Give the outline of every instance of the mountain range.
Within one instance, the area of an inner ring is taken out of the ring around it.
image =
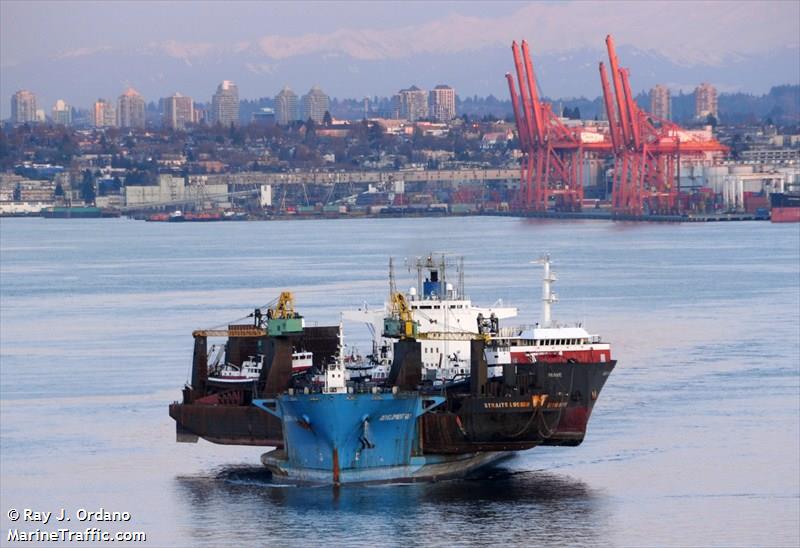
[[[40,108],[48,110],[56,99],[62,98],[74,107],[87,108],[99,97],[114,99],[128,86],[134,87],[150,102],[178,91],[201,102],[209,101],[219,82],[225,79],[236,81],[241,99],[273,96],[286,84],[301,96],[313,85],[318,85],[328,94],[335,97],[389,96],[413,84],[427,90],[440,83],[453,86],[461,97],[493,95],[504,98],[509,94],[503,74],[514,69],[509,47],[488,46],[472,52],[418,53],[392,59],[371,59],[341,52],[326,54],[298,52],[279,58],[270,57],[252,49],[228,49],[206,52],[202,55],[182,55],[178,52],[150,47],[127,49],[102,48],[75,51],[57,57],[4,67],[0,81],[1,112],[4,118],[9,115],[9,98],[18,89],[29,89],[38,95]],[[658,83],[667,85],[675,92],[690,92],[699,82],[711,82],[722,92],[766,93],[774,85],[800,83],[800,47],[789,46],[753,54],[732,54],[723,59],[715,58],[708,61],[680,62],[655,51],[620,45],[618,52],[621,64],[631,69],[631,84],[636,94]],[[597,97],[600,93],[598,62],[606,59],[605,48],[535,53],[533,59],[542,94],[552,97]]]

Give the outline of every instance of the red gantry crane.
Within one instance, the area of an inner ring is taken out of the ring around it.
[[[551,105],[540,100],[537,90],[537,83],[527,42],[523,40],[521,44],[521,56],[516,41],[511,44],[517,79],[516,83],[512,74],[506,74],[522,151],[524,155],[521,170],[521,183],[518,206],[526,210],[545,211],[551,206],[557,211],[580,211],[583,198],[583,167],[586,155],[599,151],[608,151],[610,147],[605,139],[595,134],[584,142],[583,127],[567,127],[553,111]],[[519,95],[515,92],[518,84]]]
[[[679,214],[679,165],[682,157],[703,159],[711,153],[724,153],[729,149],[714,139],[703,139],[666,120],[657,118],[638,107],[631,92],[628,70],[619,66],[612,35],[606,37],[613,91],[603,62],[599,64],[604,103],[609,123],[609,131],[614,158],[614,171],[612,204],[615,213],[636,216],[651,214]]]

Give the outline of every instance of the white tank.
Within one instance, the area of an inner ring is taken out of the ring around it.
[[[703,168],[703,176],[705,180],[705,185],[712,189],[716,193],[721,193],[724,183],[724,179],[728,174],[728,166],[711,166]]]

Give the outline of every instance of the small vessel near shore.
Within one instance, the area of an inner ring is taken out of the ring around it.
[[[800,222],[800,191],[794,192],[776,193],[770,194],[771,218],[772,223]]]

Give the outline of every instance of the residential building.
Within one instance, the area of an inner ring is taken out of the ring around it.
[[[671,97],[670,90],[665,86],[658,84],[650,90],[650,111],[655,117],[666,120],[671,120]]]
[[[229,80],[224,80],[218,87],[216,93],[213,95],[210,116],[210,124],[219,124],[225,127],[233,125],[239,125],[239,99],[238,88],[235,83]]]
[[[99,128],[108,127],[115,127],[117,122],[116,117],[116,110],[114,106],[110,101],[103,99],[99,99],[93,104],[92,115],[92,122],[94,126]]]
[[[717,91],[715,87],[707,83],[701,83],[695,90],[695,116],[698,118],[705,118],[709,115],[713,115],[716,119],[718,116],[718,112]]]
[[[27,90],[19,90],[11,97],[11,122],[14,124],[23,124],[37,121],[37,111],[36,98],[35,94]]]
[[[60,99],[55,102],[55,103],[52,109],[51,118],[54,124],[58,124],[68,126],[72,124],[72,109],[64,100]]]
[[[407,89],[400,90],[398,94],[399,106],[399,118],[406,119],[413,122],[417,120],[429,117],[428,98],[428,93],[414,85]]]
[[[275,110],[271,108],[265,107],[251,114],[251,122],[254,124],[264,126],[274,126],[276,118],[275,115]]]
[[[130,87],[119,96],[117,104],[117,126],[124,128],[145,128],[145,100],[134,88]]]
[[[194,107],[192,98],[176,92],[173,96],[165,98],[163,103],[164,115],[164,127],[175,130],[183,130],[188,125],[194,123]]]
[[[298,96],[286,85],[275,97],[276,120],[279,125],[287,125],[298,119]]]
[[[305,120],[311,119],[318,124],[323,122],[325,114],[329,109],[329,97],[317,86],[313,86],[307,94],[302,97],[302,119]]]
[[[446,123],[456,117],[456,112],[455,91],[452,87],[445,85],[438,85],[430,92],[429,103],[429,113],[432,118],[437,121]]]

